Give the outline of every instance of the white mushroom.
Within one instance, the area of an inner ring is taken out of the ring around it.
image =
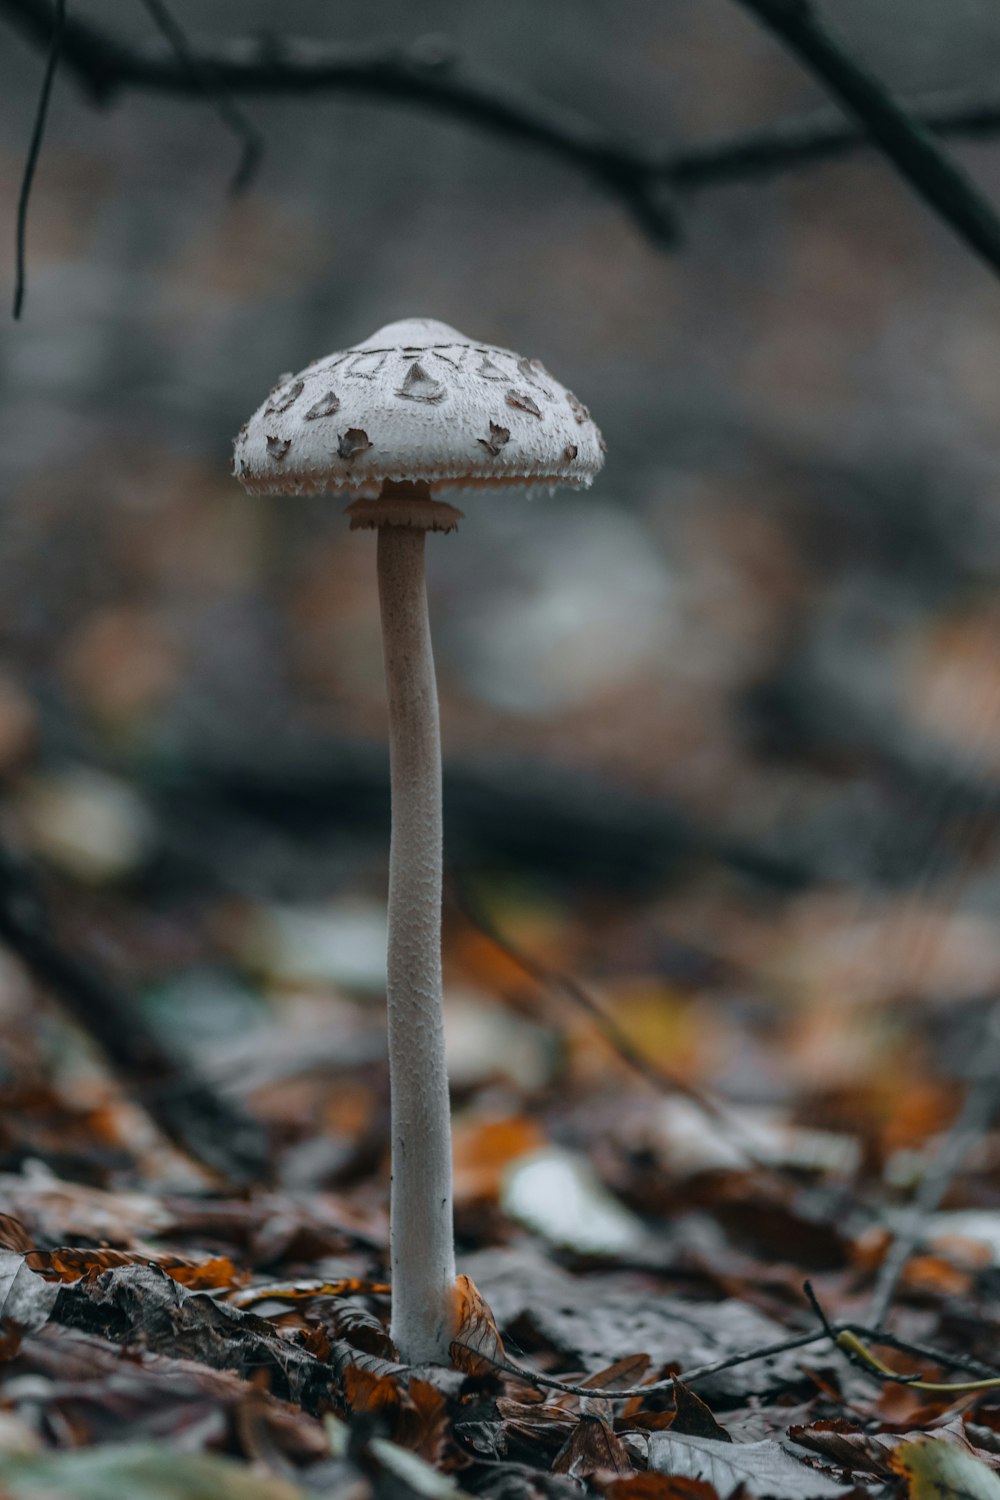
[[[387,978],[392,1150],[391,1230],[392,1332],[404,1361],[447,1362],[454,1331],[454,1259],[449,1099],[443,1033],[440,950],[442,847],[439,719],[424,577],[425,532],[454,530],[462,513],[433,497],[445,488],[588,486],[603,462],[604,443],[586,408],[535,360],[469,340],[441,322],[414,318],[383,327],[363,343],[315,362],[297,375],[284,377],[235,440],[235,473],[249,492],[345,491],[359,497],[348,508],[352,528],[378,528],[377,568],[390,725],[392,801]]]

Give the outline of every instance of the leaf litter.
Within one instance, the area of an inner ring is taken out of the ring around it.
[[[276,970],[266,980],[283,1036],[282,1068],[247,1067],[252,1031],[241,1039],[242,1097],[271,1133],[271,1181],[234,1189],[150,1131],[111,1077],[46,1054],[43,1033],[18,1021],[19,1080],[5,1116],[0,1228],[0,1486],[12,1496],[136,1493],[182,1497],[235,1492],[266,1496],[484,1495],[510,1500],[588,1493],[614,1500],[727,1500],[731,1496],[808,1500],[811,1495],[992,1495],[1000,1481],[1000,1392],[991,1382],[999,1325],[991,1244],[1000,1223],[1000,1143],[989,1130],[907,1263],[892,1308],[892,1343],[865,1328],[866,1307],[889,1241],[887,1205],[905,1206],[920,1156],[958,1107],[962,1080],[935,1066],[933,1011],[911,1025],[905,1067],[885,1075],[883,1011],[846,1017],[864,1039],[851,1068],[803,1087],[795,1071],[815,1044],[795,1012],[763,1053],[755,1015],[721,983],[726,967],[705,965],[697,981],[658,980],[655,1006],[609,982],[603,997],[636,1048],[668,1045],[686,1090],[672,1097],[615,1048],[614,1037],[537,980],[617,944],[616,924],[637,922],[610,910],[584,931],[569,909],[543,932],[544,962],[520,967],[460,926],[448,939],[459,986],[463,1055],[476,1053],[476,1006],[502,1008],[505,1025],[485,1024],[480,1049],[491,1065],[465,1068],[456,1084],[461,1322],[452,1371],[405,1371],[389,1338],[386,1238],[385,1080],[370,989],[322,976],[287,1001]],[[700,1093],[722,1087],[736,1039],[771,1068],[770,1101],[701,1108]],[[111,894],[96,905],[142,947],[142,913]],[[698,919],[720,945],[741,930],[712,900]],[[828,1337],[802,1291],[808,1275],[834,1328]],[[308,1049],[317,1015],[328,1029],[321,1065]],[[200,1043],[208,1075],[229,1041]],[[663,924],[670,902],[649,907],[649,926]],[[733,1146],[745,1126],[753,1160]],[[343,1020],[343,1066],[331,1034]],[[224,902],[211,930],[227,931]],[[754,915],[741,914],[743,948]],[[543,1047],[543,1068],[524,1049]]]

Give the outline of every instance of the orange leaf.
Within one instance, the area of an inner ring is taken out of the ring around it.
[[[454,1365],[471,1373],[484,1373],[493,1367],[491,1362],[503,1362],[506,1357],[504,1347],[491,1311],[471,1279],[464,1275],[458,1275],[455,1281],[452,1312],[454,1336],[450,1349]]]

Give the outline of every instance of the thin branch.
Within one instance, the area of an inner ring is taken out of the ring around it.
[[[903,1273],[926,1228],[927,1220],[938,1208],[959,1169],[1000,1112],[1000,1007],[999,1003],[991,1008],[986,1021],[985,1032],[976,1060],[976,1074],[969,1086],[960,1112],[943,1138],[929,1164],[901,1229],[897,1234],[880,1268],[868,1315],[868,1322],[877,1329],[884,1323]]]
[[[500,1359],[475,1347],[456,1341],[450,1346],[470,1353],[499,1371],[511,1374],[536,1387],[555,1390],[561,1393],[602,1399],[621,1400],[672,1390],[679,1385],[689,1386],[696,1381],[745,1364],[766,1359],[828,1339],[830,1335],[827,1329],[822,1328],[773,1343],[738,1352],[715,1361],[696,1366],[675,1375],[634,1387],[618,1389],[603,1389],[585,1385],[570,1385],[504,1358]]]
[[[559,992],[588,1016],[608,1045],[625,1064],[662,1096],[684,1096],[717,1125],[746,1164],[783,1184],[786,1180],[773,1164],[764,1159],[745,1142],[746,1127],[725,1105],[649,1057],[635,1045],[616,1019],[579,980],[566,972],[550,967],[527,953],[501,932],[483,910],[467,881],[451,881],[451,893],[455,906],[467,923],[521,970],[540,989]]]
[[[994,1391],[1000,1388],[1000,1372],[976,1363],[978,1378],[972,1381],[952,1382],[929,1381],[917,1373],[896,1371],[880,1360],[870,1345],[890,1343],[894,1347],[909,1354],[918,1353],[946,1367],[960,1367],[965,1362],[942,1351],[911,1345],[890,1335],[856,1324],[844,1324],[837,1328],[831,1324],[809,1281],[805,1280],[803,1289],[812,1309],[830,1338],[852,1363],[883,1382],[910,1386],[923,1391],[945,1394],[952,1394]]]
[[[40,153],[51,95],[64,34],[66,0],[57,0],[53,19],[46,64],[37,104],[36,113],[23,173],[17,208],[16,227],[16,265],[13,318],[19,320],[22,312],[26,288],[26,238],[28,209],[32,185]]]
[[[927,1360],[944,1368],[962,1370],[984,1378],[995,1378],[1000,1376],[998,1366],[986,1364],[965,1353],[958,1354],[919,1342],[903,1339],[883,1329],[875,1329],[864,1325],[845,1323],[840,1328],[841,1332],[851,1332],[867,1339],[870,1343],[891,1348],[906,1354]]]
[[[1000,1375],[994,1370],[968,1358],[889,1336],[860,1324],[830,1322],[807,1281],[804,1290],[821,1327],[771,1344],[742,1351],[636,1387],[600,1389],[590,1385],[571,1385],[511,1361],[457,1341],[451,1346],[473,1354],[496,1369],[513,1375],[534,1386],[573,1395],[614,1400],[630,1399],[685,1386],[724,1371],[826,1341],[870,1374],[884,1381],[941,1391],[994,1390],[1000,1383]],[[862,1337],[875,1344],[884,1343],[908,1354],[917,1354],[943,1366],[962,1369],[971,1367],[984,1378],[975,1382],[924,1382],[920,1376],[894,1372],[884,1366],[862,1342]]]
[[[766,178],[834,161],[871,146],[868,132],[834,110],[823,110],[803,118],[796,118],[698,143],[665,153],[657,166],[676,191],[695,191],[760,178]],[[1000,133],[1000,94],[990,95],[968,90],[954,90],[905,100],[909,116],[934,135],[971,140],[988,139]]]
[[[856,59],[820,19],[807,0],[737,0],[770,29],[860,125],[876,146],[890,159],[910,186],[994,271],[1000,272],[1000,218],[969,176],[937,145],[928,129],[907,110],[875,75]]]
[[[194,50],[185,32],[162,0],[143,0],[144,6],[181,63],[187,68],[205,96],[214,101],[219,116],[223,122],[242,142],[241,156],[230,184],[232,194],[242,193],[250,184],[257,172],[263,152],[263,137],[233,100],[227,89]]]

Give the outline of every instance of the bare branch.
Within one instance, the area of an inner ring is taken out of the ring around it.
[[[38,160],[65,27],[66,0],[57,0],[49,43],[48,56],[38,99],[35,118],[26,158],[18,200],[16,222],[16,263],[15,286],[12,311],[15,320],[20,319],[26,290],[26,243],[27,217],[31,191]]]
[[[268,38],[208,43],[178,50],[175,39],[132,46],[78,15],[66,17],[61,53],[63,68],[95,102],[105,103],[129,89],[187,97],[212,95],[232,128],[253,129],[232,118],[233,100],[242,96],[354,95],[428,109],[521,145],[544,150],[583,173],[617,199],[653,242],[664,247],[676,242],[678,222],[674,195],[812,166],[874,144],[892,161],[906,180],[981,258],[1000,271],[1000,219],[967,175],[936,145],[933,136],[984,137],[1000,132],[1000,96],[956,92],[902,103],[831,35],[804,0],[738,0],[784,41],[852,117],[846,120],[831,112],[785,122],[707,142],[665,149],[622,138],[582,114],[515,89],[502,80],[472,74],[446,42],[351,46]],[[56,16],[55,0],[0,0],[0,14],[38,49],[48,49]]]
[[[248,187],[256,174],[263,152],[263,140],[256,128],[232,99],[229,93],[194,50],[185,32],[163,0],[143,0],[144,6],[181,63],[187,68],[207,98],[214,100],[220,119],[242,142],[241,156],[230,184],[230,191],[237,195]]]
[[[658,167],[677,191],[703,189],[756,178],[764,178],[836,160],[871,146],[868,131],[832,110],[698,143],[664,154]],[[972,139],[990,138],[1000,132],[1000,93],[992,96],[965,90],[954,90],[906,101],[909,114],[934,135]]]
[[[849,52],[826,27],[807,0],[737,0],[769,28],[856,120],[918,194],[995,271],[1000,272],[1000,218],[967,174],[936,144],[929,131],[892,94],[886,86]]]

